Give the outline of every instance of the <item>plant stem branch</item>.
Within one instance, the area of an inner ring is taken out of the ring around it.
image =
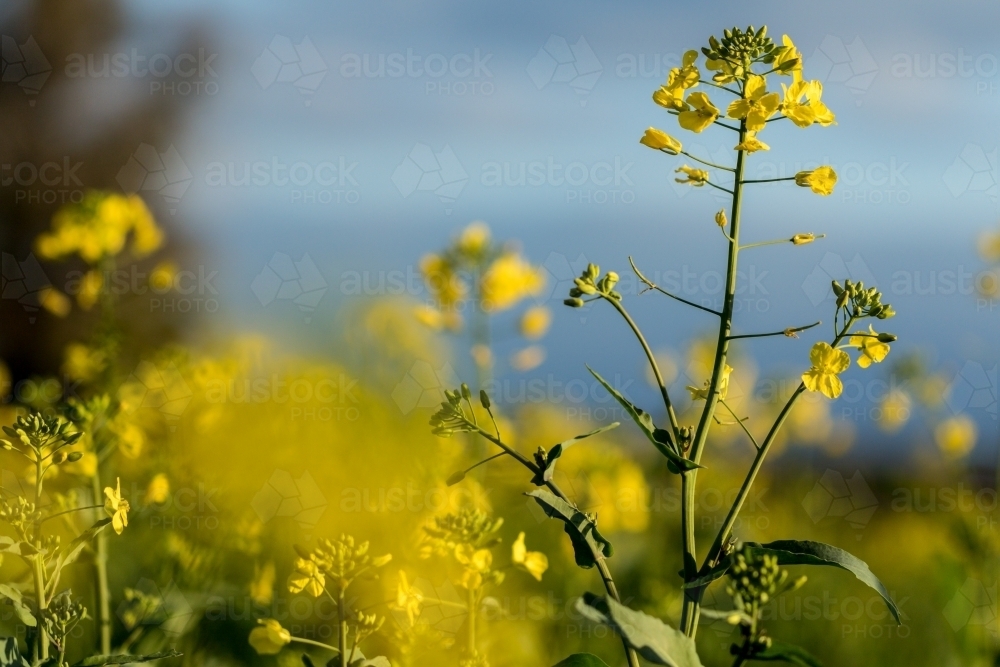
[[[804,331],[822,324],[821,320],[808,325],[773,332],[752,334],[747,334],[733,335],[729,336],[729,340],[743,339],[750,338],[768,337],[781,335],[788,336]]]
[[[695,156],[694,155],[682,150],[680,153],[691,158],[692,159],[705,165],[715,168],[725,170],[731,172],[735,172],[734,168],[720,165],[713,163]]]
[[[732,416],[741,427],[758,451],[760,450],[760,446],[751,432],[750,432],[743,419],[739,418],[731,408],[724,400],[720,399],[720,403]]]
[[[722,313],[698,304],[673,294],[655,284],[644,276],[637,267],[630,255],[629,261],[634,271],[639,278],[649,289],[657,291],[667,296],[680,302],[712,314],[721,317]]]

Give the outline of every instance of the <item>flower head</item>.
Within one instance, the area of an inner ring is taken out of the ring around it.
[[[316,562],[311,559],[297,558],[296,563],[296,570],[289,576],[288,585],[290,593],[298,593],[304,590],[313,597],[319,597],[323,593],[326,583],[325,575],[320,569]]]
[[[494,261],[487,270],[482,281],[483,310],[493,312],[508,309],[524,298],[538,295],[545,284],[545,270],[531,265],[525,258],[514,252],[506,252]]]
[[[811,368],[802,375],[802,381],[808,390],[821,393],[827,397],[833,399],[837,398],[842,393],[843,384],[838,375],[846,370],[850,364],[850,357],[845,351],[834,348],[826,342],[817,342],[813,347],[810,353]]]
[[[808,187],[815,193],[825,196],[832,194],[837,180],[837,176],[834,170],[829,166],[822,166],[814,170],[798,172],[794,177],[797,185],[803,187]]]
[[[106,498],[105,507],[105,511],[112,519],[112,526],[116,533],[120,535],[128,524],[128,514],[130,507],[128,501],[122,498],[120,488],[120,478],[117,478],[116,488],[113,490],[109,487],[105,487],[104,491]]]
[[[512,561],[514,565],[526,571],[538,581],[542,581],[542,576],[548,567],[548,561],[547,556],[543,553],[539,552],[527,551],[525,543],[525,533],[521,532],[512,546]]]
[[[744,140],[736,145],[733,149],[744,151],[749,154],[762,150],[770,150],[770,146],[756,138],[756,132],[748,132]]]
[[[685,174],[686,178],[674,178],[679,183],[687,183],[697,187],[703,186],[709,179],[709,173],[706,171],[684,165],[675,170],[675,172]]]
[[[783,83],[784,98],[780,107],[785,116],[789,118],[798,127],[807,127],[815,123],[825,126],[835,124],[835,116],[821,100],[822,92],[822,83],[818,81],[805,81],[800,79],[793,82],[791,86],[787,87]]]
[[[415,587],[410,585],[406,574],[402,569],[399,573],[399,581],[397,587],[397,594],[394,609],[405,612],[411,626],[414,625],[416,617],[420,615],[422,605],[424,598],[422,591]]]
[[[280,652],[283,647],[291,642],[291,636],[289,631],[282,627],[276,619],[261,619],[257,621],[260,625],[252,630],[249,636],[249,643],[259,655],[274,655]]]
[[[658,129],[650,127],[645,131],[644,136],[640,139],[640,143],[656,150],[662,150],[670,154],[675,155],[679,153],[682,149],[682,145],[679,141],[662,131]]]
[[[552,313],[546,306],[534,306],[525,311],[521,318],[519,326],[521,335],[529,339],[535,340],[541,338],[547,333],[552,321]]]
[[[945,456],[952,459],[964,457],[974,448],[977,438],[977,429],[974,421],[967,416],[961,415],[944,420],[935,429],[935,440],[939,448]]]
[[[467,226],[460,235],[457,241],[457,247],[460,252],[471,256],[482,254],[490,244],[491,236],[489,226],[484,222],[480,221],[476,221]]]
[[[688,96],[686,102],[691,108],[678,114],[678,121],[681,127],[698,134],[715,122],[719,115],[719,111],[713,104],[706,94],[701,92],[694,92]]]
[[[852,346],[858,348],[861,352],[857,362],[861,368],[867,368],[873,363],[879,363],[885,359],[890,350],[888,343],[882,342],[870,324],[869,326],[869,333],[858,332],[850,337],[849,344]]]
[[[735,100],[730,104],[727,110],[727,116],[736,119],[745,119],[747,129],[752,132],[758,132],[764,128],[768,119],[776,112],[780,105],[781,101],[778,93],[767,93],[764,77],[755,75],[750,77],[746,84],[743,98]]]
[[[65,205],[57,211],[52,220],[52,231],[38,236],[35,247],[39,255],[46,259],[61,259],[75,253],[90,264],[95,264],[106,257],[117,255],[123,250],[128,236],[132,237],[131,252],[140,257],[150,254],[162,245],[163,235],[142,199],[135,195],[123,195],[94,191],[87,193],[81,202]]]

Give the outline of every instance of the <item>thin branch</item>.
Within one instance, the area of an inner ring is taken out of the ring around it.
[[[636,265],[632,257],[630,255],[629,260],[633,270],[642,282],[647,285],[648,289],[657,291],[669,297],[685,304],[721,317],[721,313],[717,311],[698,304],[675,295],[661,288],[643,275]]]
[[[741,250],[758,247],[788,243],[795,243],[795,237],[792,238],[778,239],[767,241],[758,242],[741,246]],[[820,239],[825,238],[826,234],[821,234],[814,236],[810,242]],[[799,245],[807,244],[800,241]]]
[[[715,124],[731,130],[739,133],[741,131],[739,128],[717,120],[713,121],[714,125]]]
[[[740,419],[726,402],[720,398],[719,402],[733,417],[750,439],[754,446],[759,452],[760,446],[753,435],[745,424],[744,419]]]
[[[771,118],[765,121],[767,123],[783,120],[788,118],[789,117],[783,115],[777,117]]]
[[[761,183],[774,182],[795,180],[794,176],[790,177],[786,177],[769,179],[750,179],[742,180],[741,184]]]
[[[57,517],[75,512],[90,509],[104,508],[103,504],[100,505],[96,505],[73,508],[52,514],[42,519],[41,519],[40,523],[44,523],[44,522]]]
[[[789,328],[779,331],[764,333],[732,335],[728,336],[728,340],[765,337],[782,335],[790,337],[794,337],[798,333],[820,325],[822,321],[817,321],[817,322],[807,325],[799,327]]]
[[[689,153],[685,151],[681,150],[679,153],[689,157],[694,160],[711,167],[728,171],[732,172],[736,171],[733,168],[720,165],[704,160]],[[668,152],[664,150],[663,152]]]
[[[734,194],[733,191],[723,187],[715,184],[707,180],[703,183],[712,187],[732,195]]]
[[[712,86],[726,91],[739,97],[743,95],[738,91],[716,83],[700,79],[698,83],[702,83],[706,85]]]

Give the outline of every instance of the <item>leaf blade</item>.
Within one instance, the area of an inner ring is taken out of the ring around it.
[[[611,542],[604,538],[597,529],[596,524],[583,512],[546,490],[539,489],[526,494],[537,502],[548,517],[560,520],[564,523],[564,530],[570,537],[573,544],[577,566],[586,569],[594,567],[597,563],[596,553],[607,559],[615,553]]]

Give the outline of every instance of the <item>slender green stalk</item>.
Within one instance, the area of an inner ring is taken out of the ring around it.
[[[36,657],[40,660],[46,660],[49,656],[49,641],[44,622],[44,613],[47,608],[45,571],[42,552],[38,552],[33,558],[33,579],[35,588],[37,612],[37,646]],[[39,450],[35,452],[36,473],[35,496],[35,508],[41,507],[41,502],[44,480],[43,462]],[[42,523],[39,519],[34,526],[34,537],[36,544],[40,546],[42,541]]]
[[[346,614],[345,597],[344,589],[339,590],[338,605],[339,627],[338,639],[339,657],[340,667],[348,667],[347,642],[348,626]]]
[[[736,290],[743,179],[745,151],[738,151],[735,172],[730,220],[730,238],[727,269],[726,290],[718,336],[715,361],[705,405],[692,443],[691,458],[696,464],[700,462],[719,398],[719,389],[728,354]],[[685,578],[689,580],[697,575],[697,556],[695,540],[695,493],[697,469],[681,472],[682,490],[682,530],[684,550]],[[701,589],[689,589],[685,594],[681,624],[682,631],[692,638],[696,635],[701,595]],[[741,120],[739,142],[744,142],[746,135],[746,121]]]
[[[681,150],[680,153],[696,161],[711,167],[728,171],[733,173],[734,169],[732,167],[728,167],[716,164],[703,159],[696,156],[685,151]]]
[[[475,591],[470,588],[467,595],[468,616],[467,631],[467,650],[470,657],[475,657],[477,654],[476,643],[477,645],[476,628],[476,622],[477,608],[476,595]]]
[[[799,327],[789,328],[780,331],[754,334],[748,334],[732,335],[728,337],[730,341],[738,339],[768,337],[780,335],[795,337],[793,335],[820,325],[822,321],[817,321],[817,322],[807,325]]]
[[[721,313],[678,296],[660,287],[651,281],[645,276],[640,271],[631,257],[629,257],[629,261],[634,271],[641,281],[646,285],[648,290],[654,290],[680,302],[698,309],[708,312],[717,316],[721,316]]]
[[[97,603],[97,619],[100,654],[107,655],[111,653],[111,633],[110,592],[107,567],[108,557],[107,538],[103,531],[96,535],[94,543],[94,558],[93,562]],[[98,464],[98,471],[91,477],[92,491],[96,502],[101,498],[102,489]],[[100,521],[103,517],[102,512],[103,506],[94,505],[94,521]]]

